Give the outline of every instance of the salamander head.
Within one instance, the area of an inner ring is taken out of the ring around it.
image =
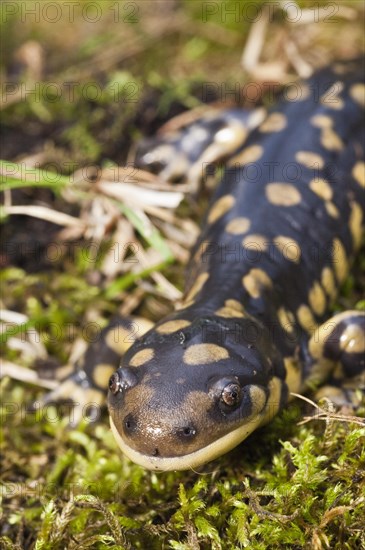
[[[196,467],[210,461],[233,448],[258,426],[266,422],[275,414],[285,398],[285,385],[281,383],[273,363],[274,353],[262,328],[255,320],[256,338],[252,338],[252,320],[244,319],[234,320],[220,319],[213,316],[202,318],[191,324],[181,320],[166,321],[155,328],[133,345],[124,357],[121,366],[110,379],[108,402],[111,426],[118,445],[130,459],[148,469],[165,470],[182,470]],[[166,328],[182,327],[184,322],[190,325],[172,332]]]

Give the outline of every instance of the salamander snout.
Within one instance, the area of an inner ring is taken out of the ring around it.
[[[186,449],[195,444],[195,441],[198,436],[200,431],[193,419],[180,418],[176,415],[161,414],[157,409],[155,415],[149,407],[146,408],[142,407],[138,410],[135,408],[125,410],[116,408],[113,409],[109,403],[109,410],[112,421],[123,441],[132,448],[147,455],[164,457],[186,453]]]
[[[184,450],[188,444],[194,440],[197,435],[198,431],[194,424],[190,422],[181,423],[176,425],[170,423],[157,423],[154,425],[144,425],[143,420],[139,421],[137,416],[130,413],[126,415],[122,424],[122,430],[124,438],[132,447],[135,446],[139,449],[152,456],[170,456],[172,449],[177,449],[182,445]]]
[[[122,440],[131,447],[150,456],[168,456],[185,454],[187,449],[193,448],[201,431],[199,424],[194,416],[197,412],[199,403],[195,403],[195,411],[189,406],[171,406],[171,397],[176,390],[170,387],[160,393],[156,391],[156,386],[145,383],[143,374],[140,370],[126,366],[118,369],[111,377],[109,381],[109,390],[108,403],[111,420]]]
[[[195,437],[197,433],[197,429],[193,423],[184,423],[180,426],[152,426],[144,427],[138,420],[139,417],[130,413],[125,416],[123,423],[123,431],[126,437],[133,439],[134,437],[139,438],[143,432],[152,436],[155,442],[163,435],[164,437],[175,438],[179,441],[187,442]]]

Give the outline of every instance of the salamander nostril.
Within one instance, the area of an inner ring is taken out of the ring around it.
[[[137,423],[135,417],[131,414],[130,414],[126,416],[124,420],[124,430],[128,435],[132,435],[137,429]]]
[[[197,431],[196,430],[194,426],[184,426],[186,427],[176,429],[176,435],[181,438],[184,439],[191,438],[195,436]]]

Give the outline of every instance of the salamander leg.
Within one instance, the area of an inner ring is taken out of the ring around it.
[[[214,165],[230,157],[241,147],[246,140],[248,133],[262,121],[265,115],[265,109],[250,110],[233,108],[231,109],[212,109],[200,118],[179,127],[178,117],[169,122],[166,129],[161,131],[159,137],[144,140],[137,150],[134,163],[138,167],[154,173],[158,173],[164,180],[174,182],[188,182],[193,192],[197,191],[200,181],[204,178],[208,165]]]
[[[365,313],[358,311],[347,311],[336,315],[323,324],[313,335],[309,343],[309,349],[311,368],[305,385],[309,388],[315,388],[326,379],[328,383],[316,392],[316,399],[327,397],[339,407],[348,406],[355,408],[365,404]]]
[[[78,424],[85,415],[89,419],[97,418],[99,408],[106,403],[106,394],[109,378],[118,367],[122,356],[135,341],[151,328],[153,323],[141,318],[123,318],[115,316],[108,326],[95,335],[95,339],[88,347],[86,351],[74,365],[72,374],[63,379],[57,388],[46,395],[41,402],[37,402],[37,407],[62,401],[73,401],[71,424]]]

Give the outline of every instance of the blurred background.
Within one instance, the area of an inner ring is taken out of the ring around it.
[[[300,75],[306,77],[315,68],[336,59],[350,58],[363,52],[364,3],[360,1],[320,2],[261,1],[251,2],[208,2],[173,0],[138,1],[84,0],[67,2],[59,0],[54,2],[7,1],[1,2],[1,75],[3,84],[2,107],[2,157],[11,160],[26,155],[42,152],[41,163],[58,162],[63,172],[67,172],[67,162],[74,161],[79,164],[100,163],[108,159],[122,163],[132,139],[153,133],[162,122],[178,112],[216,99],[225,101],[222,91],[231,90],[248,82],[283,83]],[[252,102],[243,89],[238,93],[227,98],[242,103]],[[260,96],[253,94],[253,103],[261,100]],[[214,83],[207,94],[207,83]]]

